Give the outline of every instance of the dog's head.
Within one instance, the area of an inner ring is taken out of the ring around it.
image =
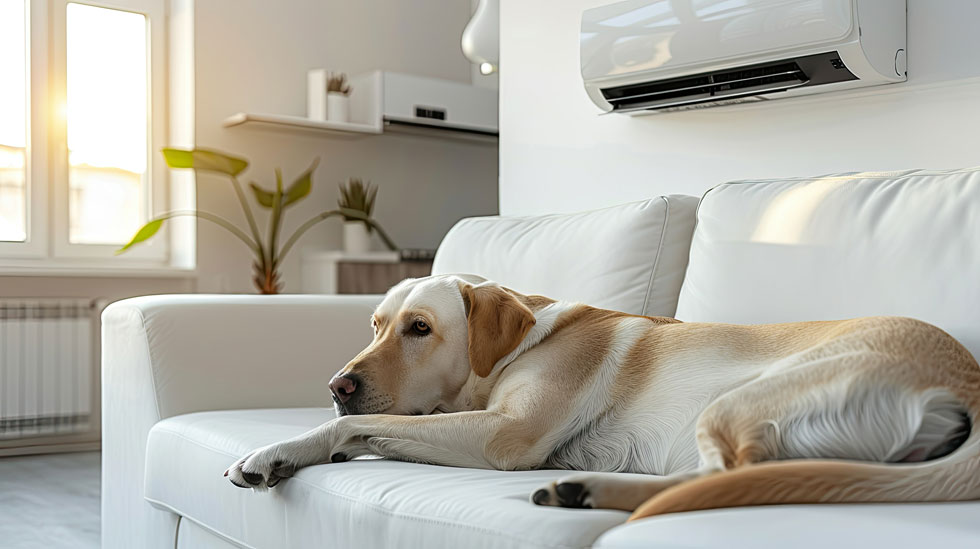
[[[404,281],[391,289],[371,317],[374,340],[331,380],[330,386],[338,414],[427,414],[449,406],[472,376],[487,377],[499,360],[516,349],[536,321],[533,314],[514,293],[495,284],[470,275],[442,275]]]

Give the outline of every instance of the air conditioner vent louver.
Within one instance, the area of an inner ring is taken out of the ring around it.
[[[602,94],[613,107],[613,112],[627,112],[633,110],[659,109],[744,96],[776,92],[807,84],[810,79],[796,61],[781,61],[767,64],[695,75],[663,81],[615,87],[602,90]]]

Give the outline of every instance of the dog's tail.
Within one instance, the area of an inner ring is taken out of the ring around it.
[[[637,508],[630,520],[668,513],[745,506],[780,504],[922,502],[980,500],[980,427],[973,413],[970,433],[962,445],[946,456],[926,462],[887,464],[847,461],[813,460],[793,460],[760,463],[709,475],[685,482],[661,492]]]

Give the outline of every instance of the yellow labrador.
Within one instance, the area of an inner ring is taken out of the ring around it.
[[[679,322],[673,319],[642,317],[517,293],[474,276],[446,276],[407,280],[392,289],[372,317],[374,340],[330,382],[339,418],[298,437],[258,449],[234,463],[226,474],[237,486],[266,489],[301,467],[371,455],[442,465],[509,470],[552,468],[587,471],[562,478],[529,495],[537,505],[635,510],[634,517],[688,510],[776,503],[939,501],[980,499],[980,402],[980,367],[967,350],[942,330],[911,318],[878,317],[839,321],[747,326]]]

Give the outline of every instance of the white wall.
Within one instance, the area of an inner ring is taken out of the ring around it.
[[[606,0],[503,0],[501,8],[500,153],[500,205],[502,214],[526,214],[586,209],[670,193],[700,194],[707,188],[730,179],[811,175],[829,172],[959,167],[980,164],[980,145],[975,136],[980,123],[980,35],[974,28],[980,17],[980,3],[973,0],[908,0],[909,82],[873,89],[775,101],[764,105],[740,106],[632,118],[621,115],[600,116],[583,91],[579,65],[578,36],[581,10],[610,3]]]
[[[222,119],[238,111],[305,115],[306,69],[321,67],[353,73],[375,69],[386,69],[471,83],[471,66],[461,53],[459,40],[472,8],[470,0],[357,0],[198,0],[195,4],[196,75],[196,144],[240,154],[253,162],[245,176],[270,187],[276,165],[283,168],[287,180],[302,173],[316,155],[321,158],[311,197],[290,211],[284,227],[286,235],[309,216],[336,206],[337,183],[355,175],[379,184],[376,217],[401,247],[436,247],[447,230],[461,217],[497,213],[497,146],[439,139],[388,135],[355,139],[338,139],[315,134],[285,133],[244,128],[222,128]],[[198,245],[199,291],[251,291],[249,254],[236,239],[207,224],[200,223]],[[244,223],[227,181],[202,175],[198,179],[199,207]],[[309,232],[301,247],[341,248],[340,220],[328,220]],[[286,291],[299,291],[299,248],[284,265]]]
[[[311,135],[222,128],[221,120],[238,111],[304,115],[307,68],[325,67],[354,73],[374,69],[387,69],[472,83],[471,65],[462,55],[458,41],[472,10],[471,0],[359,0],[355,2],[340,0],[174,0],[170,9],[182,13],[193,5],[195,54],[195,138],[198,145],[222,149],[248,157],[254,165],[244,175],[266,185],[273,183],[273,168],[281,165],[288,179],[301,173],[317,155],[322,157],[311,197],[290,211],[284,227],[285,234],[315,213],[336,206],[337,183],[353,175],[369,179],[381,186],[375,215],[401,247],[436,247],[445,233],[460,217],[497,213],[497,148],[493,145],[400,136],[381,136],[350,140]],[[250,282],[251,258],[239,241],[203,221],[198,227],[198,276],[189,278],[0,276],[0,296],[72,296],[117,299],[143,294],[201,292],[254,292]],[[300,247],[341,248],[340,220],[328,220],[307,234],[283,269],[286,291],[298,291]],[[204,175],[198,178],[198,206],[222,215],[245,226],[227,180]],[[175,136],[183,146],[186,136]]]

